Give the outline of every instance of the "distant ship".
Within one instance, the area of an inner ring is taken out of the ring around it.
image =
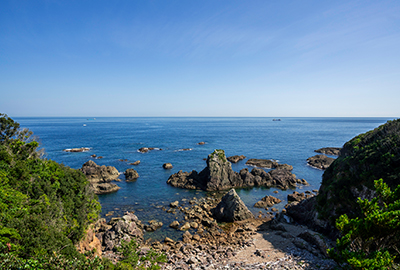
[[[281,119],[273,119],[273,121],[281,121]]]

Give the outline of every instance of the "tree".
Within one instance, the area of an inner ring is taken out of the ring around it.
[[[388,269],[393,267],[396,256],[400,254],[399,250],[400,244],[400,184],[393,192],[381,178],[375,181],[375,187],[377,196],[370,201],[365,199],[358,198],[358,204],[361,208],[362,216],[358,218],[349,219],[346,214],[339,217],[336,222],[336,227],[341,231],[342,237],[338,239],[336,249],[332,249],[328,250],[328,254],[337,262],[345,268],[350,269]]]
[[[10,139],[15,136],[18,132],[20,126],[19,123],[15,122],[11,118],[7,116],[7,114],[0,113],[0,142],[6,141]]]

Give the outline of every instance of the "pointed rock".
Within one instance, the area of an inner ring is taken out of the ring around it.
[[[212,209],[213,216],[219,221],[231,222],[235,221],[246,220],[244,219],[254,218],[254,215],[250,212],[246,206],[237,194],[235,190],[231,189],[222,199],[220,203],[218,204],[216,208]]]

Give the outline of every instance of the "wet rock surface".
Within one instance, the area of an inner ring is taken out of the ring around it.
[[[258,167],[273,169],[278,169],[293,170],[293,166],[286,164],[280,164],[277,162],[273,160],[267,159],[250,159],[246,162],[246,166],[247,165]]]

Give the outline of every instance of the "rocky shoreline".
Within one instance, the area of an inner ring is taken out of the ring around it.
[[[164,208],[166,212],[173,214],[180,210],[184,215],[183,221],[177,221],[176,229],[184,232],[181,240],[175,241],[167,237],[163,241],[143,242],[144,224],[132,213],[126,213],[122,218],[114,218],[106,224],[104,218],[96,224],[96,235],[99,241],[103,256],[115,261],[120,257],[115,251],[115,246],[119,245],[121,240],[134,238],[142,243],[142,254],[146,254],[150,248],[167,255],[167,263],[162,265],[162,269],[272,269],[333,269],[335,263],[326,257],[326,250],[331,244],[326,238],[304,226],[298,225],[289,217],[281,213],[274,216],[269,214],[256,218],[252,216],[247,216],[242,220],[226,223],[219,223],[215,215],[215,210],[227,196],[233,196],[230,191],[222,198],[211,197],[190,199],[190,207],[183,207],[174,202]]]

